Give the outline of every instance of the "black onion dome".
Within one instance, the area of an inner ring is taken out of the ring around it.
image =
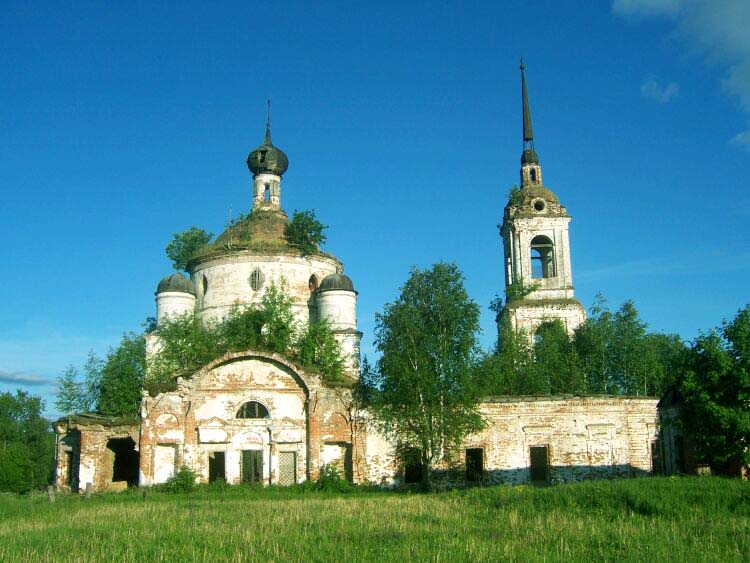
[[[274,146],[271,141],[270,126],[271,125],[267,124],[264,143],[249,153],[247,160],[247,166],[254,176],[261,174],[272,174],[282,176],[288,168],[288,157],[282,150]]]
[[[180,273],[174,273],[162,279],[157,286],[156,294],[167,292],[175,292],[188,293],[194,296],[196,295],[196,291],[193,282]]]
[[[325,291],[338,290],[355,292],[352,280],[347,276],[343,274],[331,274],[324,278],[317,290],[321,292]]]
[[[539,159],[537,153],[532,149],[527,149],[523,151],[521,159],[521,164],[539,164]]]

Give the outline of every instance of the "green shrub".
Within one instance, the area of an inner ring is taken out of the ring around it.
[[[319,476],[315,484],[315,488],[320,491],[327,492],[336,492],[338,493],[350,491],[353,487],[341,474],[339,469],[336,465],[329,464],[321,466]]]
[[[165,251],[169,259],[173,261],[173,266],[176,270],[187,271],[187,264],[195,254],[199,250],[208,244],[213,235],[202,229],[193,226],[188,229],[179,233],[175,233],[172,240],[167,246]]]
[[[197,477],[196,473],[187,467],[184,466],[179,469],[177,473],[163,484],[162,489],[164,492],[173,493],[189,493],[194,491],[197,485],[196,481]]]
[[[285,234],[290,243],[295,246],[304,254],[314,254],[318,249],[319,245],[325,242],[326,237],[323,231],[328,227],[317,220],[314,210],[302,212],[295,210],[292,218],[287,224],[285,228]]]

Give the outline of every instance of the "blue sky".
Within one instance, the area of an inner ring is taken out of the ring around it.
[[[613,307],[632,297],[651,330],[679,333],[686,340],[730,317],[750,299],[746,281],[750,272],[750,32],[750,5],[744,0],[618,0],[611,2],[336,2],[96,3],[4,2],[0,28],[0,188],[2,192],[0,390],[23,388],[50,398],[56,377],[67,364],[81,365],[90,348],[100,355],[154,312],[154,286],[171,268],[163,250],[173,233],[195,224],[219,234],[230,214],[250,210],[251,179],[243,160],[262,139],[266,98],[273,98],[273,141],[290,155],[290,168],[283,181],[282,204],[287,211],[313,208],[329,227],[326,249],[340,257],[360,293],[359,318],[365,353],[372,354],[374,314],[396,296],[412,265],[426,267],[439,260],[455,261],[465,274],[468,292],[482,307],[483,344],[488,348],[496,337],[489,301],[504,288],[498,228],[509,187],[517,183],[521,142],[519,55],[525,56],[536,143],[547,186],[557,193],[570,212],[573,272],[577,295],[587,308],[601,291]]]

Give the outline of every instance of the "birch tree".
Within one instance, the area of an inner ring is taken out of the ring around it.
[[[478,357],[479,307],[468,295],[463,284],[463,276],[454,264],[439,263],[426,270],[413,269],[398,298],[385,306],[382,314],[376,314],[375,342],[381,356],[377,364],[379,386],[370,390],[369,405],[387,435],[402,452],[418,450],[421,460],[423,488],[429,488],[432,472],[458,447],[465,436],[482,429],[483,423],[477,407],[482,393],[481,374],[476,365]]]

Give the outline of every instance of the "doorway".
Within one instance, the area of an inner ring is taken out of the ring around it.
[[[549,478],[549,467],[548,446],[536,446],[534,447],[530,447],[530,462],[529,477],[531,482],[547,482]]]
[[[209,478],[209,483],[213,483],[217,481],[225,481],[225,452],[209,452],[208,456]]]
[[[258,484],[262,483],[263,475],[263,452],[260,450],[243,450],[241,458],[241,482],[249,484]]]

